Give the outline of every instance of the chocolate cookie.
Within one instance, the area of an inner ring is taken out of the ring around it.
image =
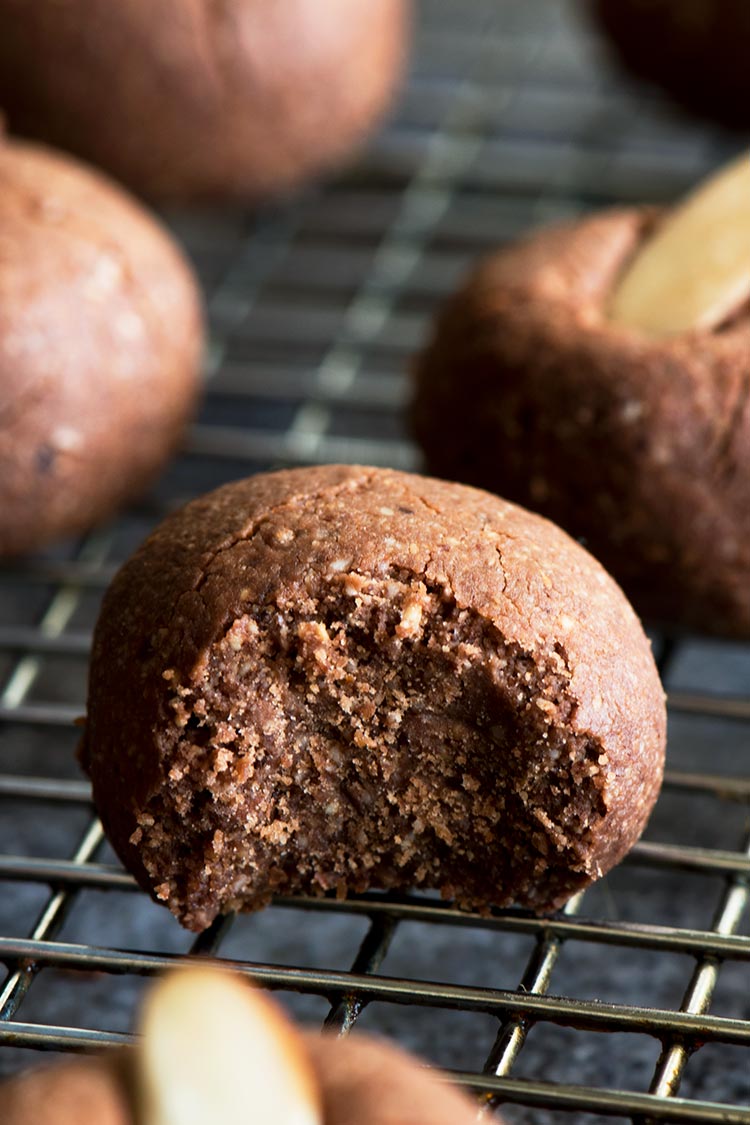
[[[476,1125],[479,1105],[449,1082],[448,1076],[429,1069],[417,1059],[384,1040],[356,1032],[344,1038],[308,1033],[304,1038],[319,1081],[324,1103],[323,1125],[461,1125]],[[503,1119],[493,1113],[492,1122],[503,1125]]]
[[[654,212],[630,208],[539,231],[481,263],[441,313],[431,342],[417,363],[413,423],[431,471],[496,491],[543,513],[581,539],[619,581],[639,611],[655,621],[739,636],[750,636],[750,400],[747,393],[750,358],[750,321],[743,310],[715,331],[692,331],[655,339],[608,322],[606,303],[625,265],[659,219]]]
[[[107,180],[66,157],[36,146],[0,140],[0,507],[0,554],[15,554],[92,525],[148,485],[177,444],[196,401],[202,340],[200,304],[196,284],[188,265],[168,234],[137,204]]]
[[[12,131],[51,142],[103,167],[133,189],[155,199],[251,199],[281,190],[342,159],[382,115],[405,62],[409,0],[225,0],[221,5],[204,0],[72,0],[4,0],[0,5],[0,106]]]
[[[481,491],[392,471],[344,465],[274,473],[231,484],[192,503],[165,521],[121,570],[105,599],[95,633],[82,761],[92,780],[96,804],[117,853],[146,889],[194,931],[206,927],[220,911],[257,909],[277,893],[362,892],[369,888],[432,887],[468,909],[515,902],[542,912],[553,909],[616,863],[639,837],[659,789],[664,751],[665,704],[649,646],[637,619],[616,585],[588,554],[552,524]]]
[[[449,1083],[447,1076],[436,1074],[412,1056],[385,1041],[358,1033],[345,1039],[309,1032],[304,1035],[304,1048],[313,1066],[323,1103],[320,1125],[436,1125],[472,1125],[477,1119],[476,1103]],[[3,1125],[151,1125],[150,1119],[133,1110],[127,1063],[129,1052],[125,1051],[105,1059],[88,1058],[42,1067],[0,1084]],[[244,1092],[238,1075],[238,1097]]]
[[[748,65],[748,46],[750,42],[750,7],[745,0],[590,0],[594,15],[607,34],[623,63],[638,76],[661,86],[681,104],[696,113],[714,118],[725,125],[746,129],[750,123],[750,69]]]
[[[87,1058],[50,1066],[43,1066],[0,1084],[0,1101],[3,1125],[134,1125],[134,1116],[123,1086],[110,1059]]]

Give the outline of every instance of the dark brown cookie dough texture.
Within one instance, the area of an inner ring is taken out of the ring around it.
[[[35,145],[0,140],[0,554],[15,554],[67,534],[86,529],[143,489],[173,451],[195,404],[202,347],[202,323],[198,291],[190,269],[170,237],[139,205],[107,180],[69,158]]]
[[[472,909],[516,902],[542,912],[554,908],[617,862],[640,835],[660,786],[664,746],[665,704],[648,643],[624,595],[591,557],[552,524],[483,492],[393,471],[343,466],[277,472],[232,484],[190,504],[162,524],[119,573],[105,599],[95,635],[82,761],[93,782],[95,801],[114,847],[145,888],[195,931],[206,927],[219,911],[260,908],[277,893],[361,892],[369,888],[430,887]]]
[[[737,636],[750,636],[750,322],[744,310],[716,331],[694,331],[658,340],[607,322],[608,299],[626,263],[658,219],[653,212],[629,208],[540,231],[485,260],[444,308],[429,345],[417,363],[413,425],[432,472],[490,489],[541,512],[581,539],[623,586],[638,611],[655,621]]]
[[[51,142],[97,164],[140,193],[159,200],[257,198],[284,189],[342,159],[384,113],[404,65],[408,35],[409,0],[151,0],[0,0],[0,107],[11,131]]]
[[[746,129],[750,126],[750,6],[746,0],[590,0],[592,12],[622,61],[633,73],[662,87],[678,102],[693,112],[711,117],[728,126]]]

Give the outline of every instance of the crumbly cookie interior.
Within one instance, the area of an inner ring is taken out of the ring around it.
[[[607,811],[601,746],[570,728],[576,705],[569,697],[565,653],[559,646],[541,660],[506,642],[495,626],[416,575],[394,568],[377,575],[346,572],[307,576],[305,596],[246,606],[213,644],[197,676],[182,684],[169,668],[164,673],[172,720],[162,736],[165,785],[141,813],[133,842],[158,891],[192,928],[204,928],[218,910],[258,909],[275,893],[361,892],[369,888],[435,887],[464,907],[479,909],[515,902],[546,910],[591,878],[589,840]]]

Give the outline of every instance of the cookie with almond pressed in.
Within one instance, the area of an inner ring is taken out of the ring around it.
[[[476,267],[439,313],[431,339],[416,363],[412,424],[430,472],[495,491],[554,520],[587,546],[624,588],[638,612],[655,623],[741,637],[750,636],[750,321],[745,304],[719,325],[656,337],[612,322],[608,313],[612,295],[631,260],[667,213],[627,207],[539,230],[490,255]]]

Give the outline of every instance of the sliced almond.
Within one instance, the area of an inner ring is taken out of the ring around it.
[[[141,1023],[142,1039],[136,1052],[135,1079],[139,1125],[206,1125],[214,1121],[223,1125],[321,1125],[322,1114],[316,1080],[302,1039],[273,1002],[235,975],[205,967],[188,968],[175,971],[158,982],[145,999]]]
[[[610,307],[610,321],[653,335],[665,336],[691,330],[713,328],[722,322],[750,296],[750,155],[745,154],[703,183],[671,212],[636,254],[615,290]]]

